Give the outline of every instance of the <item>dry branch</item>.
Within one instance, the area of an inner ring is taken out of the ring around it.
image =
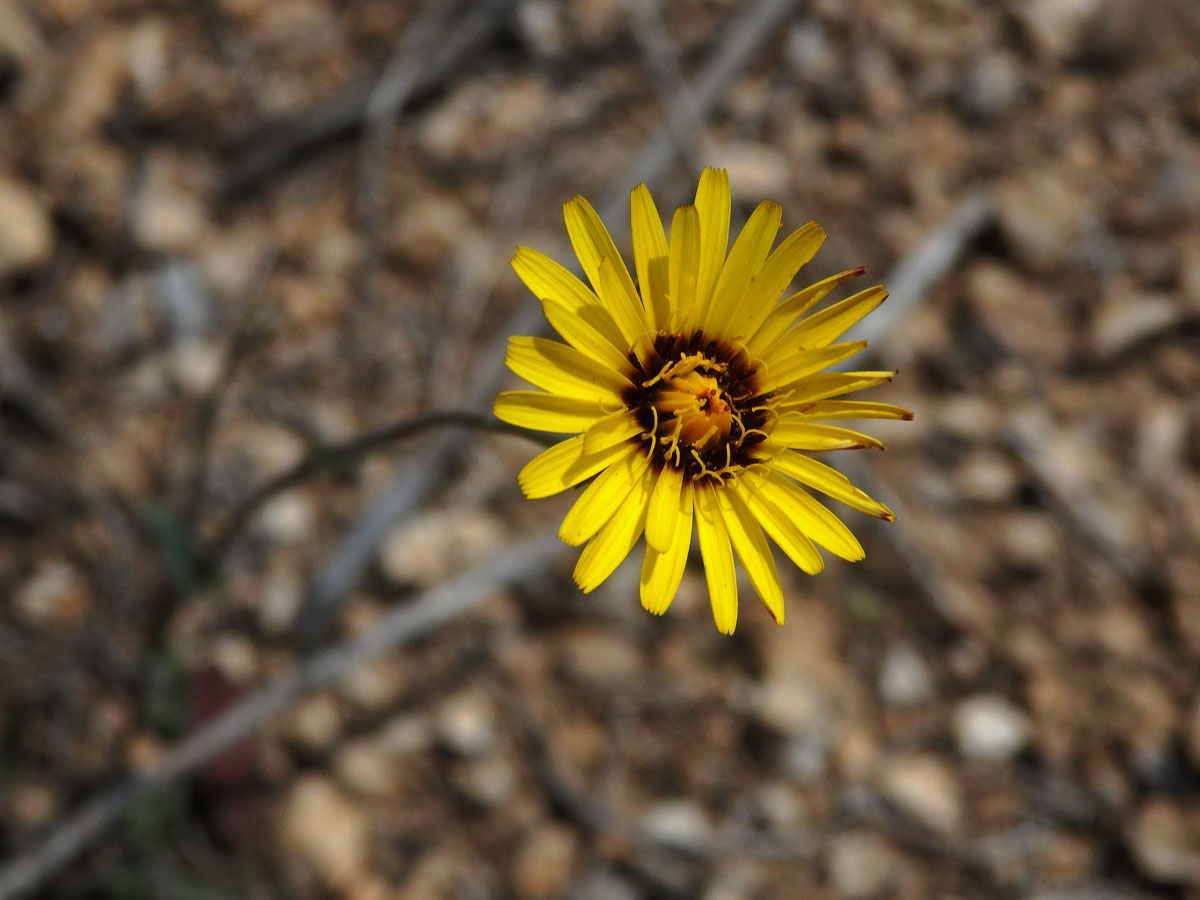
[[[310,692],[333,683],[354,668],[429,633],[480,605],[496,590],[532,574],[540,574],[567,549],[552,531],[528,540],[392,612],[370,630],[314,656],[292,674],[252,694],[182,741],[150,772],[106,791],[54,830],[40,846],[0,868],[0,900],[8,900],[34,890],[95,841],[135,803],[157,790],[178,780],[228,748],[238,744]]]
[[[269,179],[276,177],[292,163],[314,149],[363,127],[374,97],[380,106],[395,96],[395,70],[389,65],[382,74],[354,83],[332,98],[287,120],[267,123],[256,127],[257,134],[244,140],[246,147],[232,162],[219,192],[221,198],[229,202],[257,190]],[[463,16],[441,42],[437,42],[432,56],[396,107],[400,109],[410,99],[433,90],[462,69],[463,63],[485,46],[509,16],[514,0],[487,0],[476,5],[475,14]]]

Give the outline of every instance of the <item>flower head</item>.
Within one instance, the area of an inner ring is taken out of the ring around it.
[[[508,347],[507,366],[541,390],[500,393],[494,413],[508,423],[543,431],[576,434],[538,455],[520,472],[519,483],[528,498],[547,497],[591,479],[561,524],[560,537],[570,545],[585,544],[573,576],[585,593],[602,584],[645,534],[646,547],[640,582],[641,603],[651,613],[662,614],[675,596],[696,531],[717,629],[732,634],[737,620],[736,554],[756,592],[777,623],[784,623],[782,588],[767,535],[805,572],[817,574],[824,564],[815,544],[851,562],[863,558],[863,549],[848,528],[805,489],[814,489],[868,515],[890,520],[893,513],[807,452],[882,446],[877,439],[824,422],[846,419],[911,418],[910,412],[888,404],[840,399],[852,392],[890,380],[892,371],[830,372],[825,370],[862,350],[866,341],[837,343],[844,331],[885,300],[884,288],[872,287],[805,317],[807,311],[838,286],[864,271],[846,270],[781,299],[799,269],[813,257],[825,236],[815,222],[798,229],[771,251],[782,218],[779,205],[764,200],[729,249],[730,190],[724,170],[705,169],[693,204],[676,209],[668,235],[645,185],[632,191],[631,212],[636,284],[595,210],[580,196],[564,207],[568,235],[591,287],[539,251],[519,247],[511,265],[540,300],[547,318],[566,343],[535,337],[513,337]]]

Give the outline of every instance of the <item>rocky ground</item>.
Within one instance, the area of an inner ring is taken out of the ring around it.
[[[817,219],[830,235],[811,278],[861,264],[882,279],[977,190],[992,204],[986,224],[877,347],[899,377],[876,396],[916,410],[916,421],[878,426],[889,451],[859,459],[865,479],[900,515],[894,526],[852,519],[869,557],[810,578],[787,571],[788,625],[778,629],[748,603],[735,638],[715,633],[698,569],[662,620],[638,608],[634,567],[584,598],[562,567],[488,599],[479,611],[304,698],[253,738],[123,815],[119,824],[41,888],[51,898],[495,898],[592,900],[782,898],[1200,898],[1200,58],[1200,11],[1191,0],[808,0],[769,33],[653,187],[662,209],[684,201],[700,164],[728,167],[740,216],[765,196],[783,203],[786,227]],[[227,525],[251,490],[319,448],[418,413],[461,406],[510,315],[533,302],[506,266],[518,242],[568,258],[558,206],[570,196],[623,197],[629,162],[725,39],[765,6],[728,0],[400,3],[389,0],[0,0],[0,859],[28,851],[98,791],[159,763],[181,736],[225,706],[294,669],[309,647],[368,632],[390,609],[559,519],[568,501],[522,501],[514,474],[537,447],[508,435],[467,434],[463,466],[421,511],[390,528],[329,634],[296,641],[309,582],[427,437],[339,460],[252,509],[243,529]]]

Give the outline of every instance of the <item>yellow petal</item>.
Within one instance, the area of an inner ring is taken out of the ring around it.
[[[709,335],[726,338],[749,283],[762,267],[778,233],[782,215],[782,207],[770,201],[762,201],[752,214],[736,240],[722,269],[714,290],[704,328]]]
[[[500,420],[516,426],[542,431],[565,433],[571,433],[585,430],[608,413],[597,399],[580,399],[549,394],[537,391],[511,391],[499,394],[494,405],[494,413]]]
[[[552,302],[564,307],[582,318],[610,342],[619,347],[625,342],[612,317],[604,310],[599,297],[570,271],[546,255],[526,247],[518,247],[516,254],[511,261],[511,265],[521,279],[539,300]]]
[[[859,542],[844,524],[831,512],[796,484],[777,472],[771,472],[760,488],[762,495],[781,509],[799,528],[809,538],[838,556],[849,561],[863,560],[865,554]]]
[[[693,205],[677,208],[672,221],[669,249],[669,300],[671,307],[670,328],[680,330],[695,326],[697,281],[700,261],[700,224],[698,211]]]
[[[574,571],[574,579],[584,594],[592,591],[610,575],[630,552],[644,528],[650,491],[654,474],[648,467],[643,476],[636,481],[630,494],[583,550]]]
[[[697,484],[695,488],[696,524],[714,618],[718,632],[731,635],[735,630],[737,618],[737,588],[732,547],[717,501],[714,488],[706,484]]]
[[[507,366],[518,375],[536,386],[557,394],[584,399],[598,398],[612,405],[623,405],[621,393],[632,384],[623,375],[597,362],[572,347],[544,338],[518,336],[510,338],[506,359]]]
[[[551,300],[576,311],[590,304],[599,305],[599,298],[570,271],[554,260],[537,250],[520,246],[509,264],[534,295],[543,300]]]
[[[595,535],[607,522],[628,497],[638,479],[642,478],[650,458],[636,446],[630,445],[627,454],[614,462],[606,469],[582,492],[566,515],[559,531],[560,538],[568,545],[577,546]]]
[[[799,569],[809,574],[816,574],[823,570],[824,562],[813,543],[781,509],[762,495],[759,480],[751,477],[740,480],[748,489],[743,495],[752,513],[770,536]]]
[[[883,444],[875,438],[852,430],[809,422],[802,417],[785,413],[776,423],[770,434],[771,443],[798,450],[815,451],[874,448],[883,450]]]
[[[600,294],[606,309],[612,316],[625,339],[626,346],[636,351],[644,346],[649,332],[649,324],[640,301],[626,275],[624,281],[609,258],[605,258],[601,263],[598,274]],[[618,263],[623,273],[625,264]]]
[[[890,381],[896,372],[882,371],[874,372],[822,372],[788,386],[778,405],[781,410],[792,410],[806,407],[816,401],[865,389]]]
[[[601,265],[606,259],[613,268],[613,273],[621,288],[621,293],[636,297],[636,292],[626,266],[605,226],[591,205],[583,197],[577,197],[564,205],[564,216],[569,237],[576,254],[593,287],[608,306],[613,300],[605,298],[600,276]],[[619,325],[621,320],[610,307]]]
[[[864,273],[866,269],[858,268],[836,274],[803,289],[785,300],[769,313],[759,329],[748,338],[746,345],[752,356],[758,356],[786,331],[793,326],[803,313],[826,296],[831,291],[841,284]]]
[[[633,412],[623,408],[595,422],[584,434],[583,454],[588,455],[597,453],[617,444],[627,441],[642,431]]]
[[[771,365],[778,360],[788,358],[800,351],[826,347],[852,325],[881,304],[888,294],[881,286],[859,293],[803,320],[792,330],[784,335],[762,353],[764,364]]]
[[[779,625],[784,623],[783,594],[777,569],[769,547],[760,526],[737,492],[738,487],[728,486],[716,490],[725,526],[738,557],[761,601]]]
[[[816,223],[811,222],[789,235],[767,259],[758,273],[746,288],[741,307],[730,327],[730,334],[736,338],[744,338],[755,333],[775,306],[780,296],[790,283],[800,268],[811,260],[825,239],[825,233]]]
[[[890,521],[894,520],[894,515],[885,505],[875,500],[854,485],[846,476],[829,466],[801,454],[788,450],[774,457],[773,461],[777,470],[814,489],[869,515]]]
[[[586,456],[582,453],[584,436],[580,434],[559,443],[544,451],[529,462],[518,475],[518,481],[526,496],[533,499],[551,496],[575,485],[598,473],[629,452],[625,445],[616,445],[596,454]]]
[[[679,497],[677,511],[678,519],[673,530],[671,542],[665,551],[660,552],[647,543],[640,581],[640,597],[643,607],[654,615],[664,614],[676,594],[684,571],[691,543],[693,519],[693,488],[690,482],[683,485]]]
[[[815,402],[800,410],[808,419],[821,421],[847,419],[879,419],[912,420],[914,416],[912,412],[906,409],[892,404],[864,401],[839,401],[829,400]]]
[[[631,228],[636,270],[643,303],[650,316],[652,327],[665,328],[668,323],[670,310],[667,297],[669,286],[669,252],[662,221],[648,189],[643,184],[634,189],[631,195]]]
[[[796,351],[788,358],[779,358],[772,364],[764,364],[764,375],[761,383],[763,390],[787,390],[792,384],[815,374],[858,353],[867,346],[866,340],[837,344],[822,348]]]
[[[631,369],[631,364],[621,350],[579,314],[551,301],[543,301],[543,311],[551,325],[569,344],[605,367],[618,372],[624,372]]]
[[[696,308],[707,311],[713,290],[725,261],[728,243],[731,209],[731,197],[727,172],[723,169],[704,168],[696,192],[695,204],[699,217],[700,236],[699,261],[697,271],[697,295]]]
[[[646,527],[646,539],[648,544],[660,552],[667,552],[673,539],[678,519],[678,510],[683,482],[683,471],[672,465],[664,465],[657,479],[651,496]]]

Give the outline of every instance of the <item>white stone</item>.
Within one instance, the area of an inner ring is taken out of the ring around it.
[[[286,853],[295,854],[305,860],[328,886],[346,885],[366,869],[370,830],[366,809],[351,800],[330,781],[320,776],[310,776],[300,780],[292,789],[285,802],[281,822],[281,839]]]
[[[695,846],[706,841],[711,829],[705,811],[692,801],[684,799],[674,799],[659,802],[642,817],[641,824],[647,833],[661,843],[681,847]]]
[[[255,522],[256,530],[271,540],[283,544],[295,544],[307,538],[312,532],[316,523],[316,513],[311,499],[303,493],[293,490],[281,494],[271,499],[258,511]]]
[[[560,896],[568,883],[578,854],[578,841],[574,829],[558,824],[546,824],[537,828],[530,833],[517,853],[513,866],[513,880],[519,900],[551,900]]]
[[[1030,735],[1029,717],[1003,697],[988,694],[976,696],[963,701],[955,711],[955,728],[960,752],[965,758],[998,761],[1009,761],[1027,745]]]
[[[826,860],[829,879],[838,894],[847,900],[868,900],[881,895],[894,885],[897,872],[897,861],[894,853],[884,840],[871,831],[852,831],[836,836],[830,843]]]
[[[476,758],[489,754],[496,742],[495,712],[489,697],[476,691],[469,690],[445,701],[435,714],[435,724],[439,737],[452,750],[463,757]]]
[[[881,664],[878,682],[879,694],[885,703],[896,708],[908,708],[918,706],[931,700],[934,695],[934,685],[932,675],[920,654],[910,644],[900,644],[889,648]]]
[[[76,569],[66,561],[48,560],[41,563],[34,573],[17,588],[12,598],[14,610],[20,618],[28,624],[36,626],[48,626],[72,624],[90,609],[92,593],[89,586]]]
[[[1147,876],[1158,881],[1174,883],[1200,884],[1200,842],[1189,827],[1176,804],[1164,798],[1151,798],[1139,809],[1128,829],[1127,842],[1131,853],[1138,866]]]
[[[27,270],[46,261],[54,249],[54,234],[50,216],[41,200],[20,181],[0,174],[0,278]]]
[[[883,795],[903,811],[934,830],[944,833],[956,833],[962,822],[961,789],[952,771],[940,760],[932,756],[920,755],[894,758],[887,763],[881,774],[879,787]]]

